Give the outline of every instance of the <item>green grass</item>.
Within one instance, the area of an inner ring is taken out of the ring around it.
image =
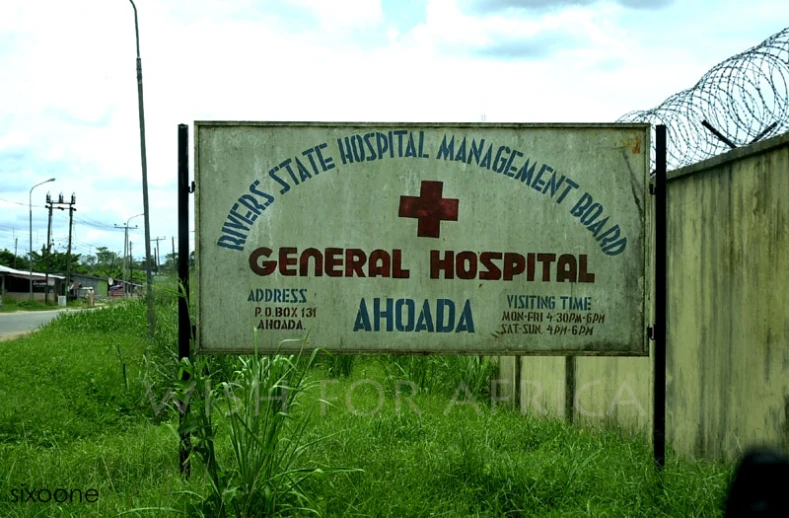
[[[299,484],[298,492],[310,496],[309,507],[326,516],[352,517],[505,516],[719,516],[731,466],[678,461],[672,454],[661,477],[651,467],[651,448],[643,437],[626,437],[614,430],[586,431],[558,422],[522,416],[501,406],[492,411],[482,379],[489,367],[475,359],[359,357],[349,361],[327,358],[308,371],[301,406],[291,411],[297,422],[307,422],[301,444],[318,443],[304,448],[289,469],[327,470]],[[192,459],[192,476],[188,481],[179,476],[177,418],[170,405],[154,410],[163,401],[175,372],[175,318],[171,296],[161,292],[157,294],[157,335],[154,343],[147,344],[145,306],[137,301],[98,311],[62,315],[39,333],[0,344],[0,510],[0,516],[113,516],[137,508],[126,516],[209,516],[213,508],[204,504],[210,498],[234,501],[236,493],[214,493],[211,470],[197,457]],[[233,460],[241,442],[258,433],[226,413],[222,402],[211,411],[215,452],[227,480],[234,480],[231,470],[241,465]],[[17,490],[24,488],[97,489],[99,501],[65,504],[12,502],[12,490]],[[242,383],[243,357],[208,358],[211,380]],[[298,495],[285,495],[281,505],[300,505]],[[255,483],[244,483],[228,489],[257,491]],[[357,468],[362,471],[330,473],[332,467]],[[453,400],[461,380],[470,389]],[[291,440],[297,427],[284,430],[282,440]],[[298,421],[312,409],[310,421]]]
[[[36,300],[32,301],[28,300],[19,301],[8,298],[3,298],[3,305],[0,309],[0,313],[4,313],[20,311],[40,311],[57,309],[58,308],[56,299],[48,304],[43,303]]]
[[[95,317],[88,312],[69,314],[67,318],[59,317],[55,324],[46,327],[39,332],[13,341],[0,343],[0,401],[0,443],[22,442],[43,446],[50,446],[61,442],[94,436],[108,430],[121,430],[131,418],[132,394],[125,389],[121,366],[116,353],[117,346],[130,358],[141,358],[143,348],[132,327],[131,332],[126,331],[126,317],[136,312],[120,306],[102,316],[116,315],[119,327],[116,333],[108,326],[89,330],[88,323]],[[132,317],[128,323],[135,324]]]
[[[57,303],[57,298],[55,295],[54,300],[51,300],[47,303],[36,300],[32,301],[28,300],[19,301],[6,298],[3,299],[3,306],[0,310],[0,313],[7,313],[21,311],[48,311],[62,309]],[[87,307],[87,302],[83,299],[67,302],[67,308],[72,309],[79,309]]]
[[[361,379],[357,376],[326,388],[326,396],[337,399],[335,408],[327,407],[313,432],[319,435],[338,430],[345,430],[315,457],[315,461],[360,467],[364,472],[338,478],[331,489],[326,487],[328,516],[718,516],[728,477],[726,466],[669,462],[661,481],[651,468],[652,452],[645,440],[628,438],[613,430],[590,432],[567,426],[564,422],[540,420],[500,407],[494,413],[482,398],[454,405],[450,396],[433,394],[413,397],[413,407],[402,397],[398,408],[397,396],[381,398],[379,390],[370,385],[355,385]],[[380,375],[373,364],[363,376],[375,379]],[[383,401],[381,411],[366,416]],[[354,411],[347,410],[349,393]]]

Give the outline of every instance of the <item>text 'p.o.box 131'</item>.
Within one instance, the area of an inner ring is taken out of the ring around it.
[[[260,352],[294,351],[303,347],[298,341],[309,334],[309,346],[347,353],[542,355],[648,355],[645,325],[645,214],[650,156],[649,124],[517,124],[200,122],[195,122],[196,241],[198,277],[197,352],[246,354],[253,351],[255,333]]]

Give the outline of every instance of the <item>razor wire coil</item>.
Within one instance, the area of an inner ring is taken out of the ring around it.
[[[739,147],[789,131],[789,26],[766,39],[760,44],[725,60],[710,69],[693,87],[674,94],[653,109],[632,111],[619,118],[616,122],[647,122],[653,126],[653,134],[651,155],[653,172],[655,165],[654,126],[665,124],[670,136],[667,148],[667,169],[677,169],[715,156],[732,148],[726,142],[704,127],[704,120],[735,146]]]

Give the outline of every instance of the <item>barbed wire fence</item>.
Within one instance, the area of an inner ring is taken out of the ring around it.
[[[655,108],[630,112],[619,118],[617,122],[647,122],[653,125],[652,172],[655,164],[654,125],[666,124],[669,135],[667,158],[668,169],[677,169],[707,159],[734,148],[744,146],[789,131],[789,26],[766,39],[760,44],[727,59],[712,68],[692,87],[671,96]]]

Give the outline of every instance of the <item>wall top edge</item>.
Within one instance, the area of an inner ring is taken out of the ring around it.
[[[736,148],[711,158],[679,169],[668,171],[667,176],[668,181],[709,170],[725,164],[733,162],[785,147],[789,147],[789,132],[743,147]]]

